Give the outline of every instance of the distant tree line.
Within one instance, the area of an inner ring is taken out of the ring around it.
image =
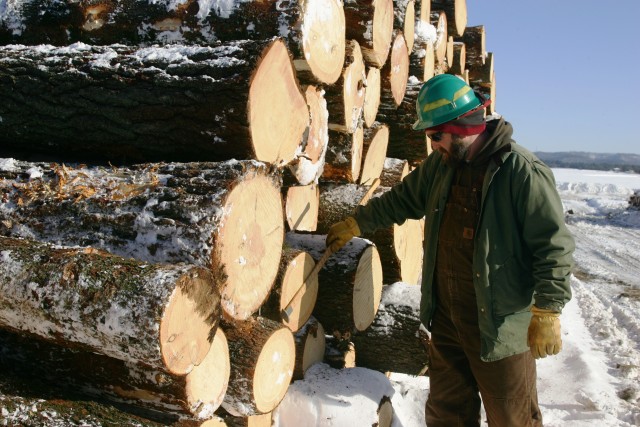
[[[604,171],[618,170],[623,172],[640,173],[640,165],[617,164],[593,162],[566,162],[559,160],[544,159],[543,162],[552,168],[569,168],[574,169],[597,170],[606,170]]]

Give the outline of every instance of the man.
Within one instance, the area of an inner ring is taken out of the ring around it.
[[[562,206],[551,170],[532,154],[512,140],[512,126],[502,118],[485,122],[484,111],[489,101],[455,76],[445,74],[433,77],[422,86],[416,103],[418,119],[412,128],[424,131],[431,139],[434,151],[422,164],[384,195],[357,209],[354,216],[332,226],[327,237],[327,246],[336,251],[355,236],[410,219],[425,218],[423,270],[421,304],[421,321],[431,332],[430,392],[425,411],[427,426],[480,426],[481,396],[490,426],[542,426],[542,421],[537,399],[535,358],[557,354],[561,348],[559,314],[572,295],[569,286],[574,240],[565,226]]]

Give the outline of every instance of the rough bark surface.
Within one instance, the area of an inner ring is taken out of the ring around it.
[[[172,263],[183,262],[209,267],[221,292],[223,311],[233,318],[246,318],[264,302],[277,272],[284,236],[282,200],[280,193],[280,177],[263,164],[253,161],[230,161],[219,163],[180,163],[139,165],[129,168],[67,168],[63,166],[45,167],[34,163],[6,162],[0,174],[4,179],[0,183],[0,234],[66,244],[100,248],[120,256],[134,258],[154,263]],[[254,209],[231,209],[233,205],[250,206]]]
[[[329,134],[330,144],[326,156],[326,161],[321,180],[325,182],[339,182],[348,183],[357,182],[360,172],[362,161],[362,154],[364,139],[364,132],[361,124],[354,133],[349,133],[339,130],[329,130]]]
[[[137,49],[117,45],[106,47],[77,45],[61,48],[13,45],[0,48],[0,98],[4,99],[0,105],[2,154],[11,148],[26,158],[40,152],[67,161],[81,158],[85,161],[109,161],[114,164],[153,161],[219,161],[231,159],[255,159],[280,165],[293,161],[309,123],[308,108],[295,80],[293,67],[282,40],[232,42],[211,47],[178,45]],[[277,118],[269,118],[270,111],[279,114]],[[266,96],[266,80],[271,85]],[[277,131],[278,139],[271,137]]]

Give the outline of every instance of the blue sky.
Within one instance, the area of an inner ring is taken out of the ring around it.
[[[580,151],[606,153],[640,153],[640,0],[618,0],[607,2],[588,0],[539,0],[534,2],[515,0],[467,0],[468,26],[485,25],[486,50],[494,53],[494,68],[496,75],[496,111],[514,126],[514,140],[533,151]]]

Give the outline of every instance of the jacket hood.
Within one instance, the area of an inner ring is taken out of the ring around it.
[[[494,154],[502,149],[509,144],[516,142],[512,140],[513,128],[509,122],[508,122],[501,117],[497,119],[487,120],[485,133],[486,132],[488,136],[482,147],[471,163],[476,164],[480,164],[486,162]]]

